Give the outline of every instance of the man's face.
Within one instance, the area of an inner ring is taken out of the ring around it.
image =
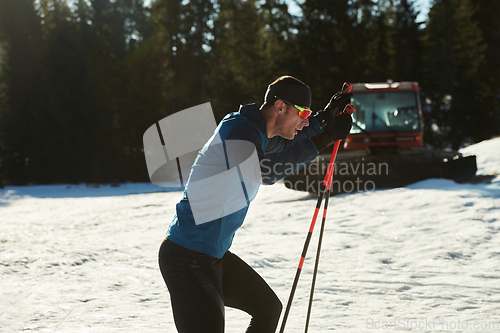
[[[286,109],[281,118],[280,131],[280,136],[286,139],[292,140],[297,133],[301,130],[309,125],[309,120],[302,118],[299,114],[299,110],[291,105],[285,105]]]

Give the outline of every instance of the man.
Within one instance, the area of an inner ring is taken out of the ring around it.
[[[161,272],[170,293],[175,324],[179,333],[224,333],[224,306],[240,309],[253,316],[246,332],[275,332],[282,308],[280,300],[258,273],[236,255],[228,251],[236,231],[243,223],[250,201],[254,198],[261,183],[269,185],[286,176],[286,172],[295,172],[312,160],[324,149],[337,140],[346,138],[351,128],[353,118],[348,114],[339,114],[349,102],[352,94],[336,94],[324,110],[310,118],[311,93],[309,87],[294,77],[284,75],[269,85],[260,109],[254,104],[242,106],[238,112],[229,114],[221,121],[213,136],[200,151],[193,165],[182,200],[176,205],[176,213],[159,252],[159,263]],[[255,168],[269,173],[255,174]]]

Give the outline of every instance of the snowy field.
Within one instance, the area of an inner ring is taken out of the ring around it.
[[[458,184],[448,180],[431,179],[403,188],[336,196],[331,199],[309,332],[434,331],[500,331],[500,176],[488,183]],[[168,294],[157,265],[157,252],[180,196],[180,192],[160,193],[161,189],[149,184],[124,184],[119,187],[51,186],[7,187],[0,192],[0,332],[175,332]],[[231,250],[252,265],[268,282],[286,305],[300,255],[316,202],[305,193],[288,190],[281,184],[261,188],[244,224],[237,234]],[[303,332],[319,225],[318,221],[285,332]],[[479,174],[500,174],[500,137],[463,149],[464,154],[477,154]],[[244,332],[250,316],[232,309],[226,309],[226,332]]]

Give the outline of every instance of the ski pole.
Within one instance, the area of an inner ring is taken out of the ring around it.
[[[333,172],[333,166],[337,153],[341,140],[335,141],[334,147],[327,170],[323,183],[323,189],[320,193],[315,210],[307,236],[296,273],[287,305],[281,326],[280,333],[283,333],[285,328],[286,322],[288,317],[295,292],[308,248],[312,235],[321,204],[326,191],[329,191],[329,186],[331,186],[331,180]]]
[[[305,333],[307,333],[310,320],[310,316],[312,308],[312,304],[314,292],[317,273],[318,268],[322,242],[327,212],[329,200],[331,192],[331,187],[333,179],[333,169],[329,177],[328,181],[324,207],[321,226],[320,231],[318,242],[316,257],[315,265],[314,269],[309,301],[305,327]]]
[[[341,141],[342,140],[337,140],[334,145],[333,151],[330,159],[323,183],[323,189],[320,193],[310,226],[303,249],[290,294],[280,330],[280,333],[284,333],[286,323],[291,307],[302,269],[305,259],[316,221],[323,198],[328,190],[329,193],[333,177],[334,163]],[[352,91],[352,87],[346,81],[343,85],[342,90],[337,93],[338,94],[350,93]],[[352,105],[348,104],[341,113],[346,113],[351,114],[356,111]],[[324,211],[324,219],[326,219],[326,211]]]
[[[321,248],[325,225],[328,206],[330,196],[331,192],[331,187],[333,179],[333,171],[334,165],[331,165],[332,170],[327,171],[329,175],[328,183],[324,184],[327,188],[324,207],[322,220],[318,242],[315,264],[311,286],[310,296],[309,301],[305,327],[305,333],[307,333],[311,314],[313,297],[314,293],[315,285],[319,263]],[[355,112],[354,106],[353,108],[352,105],[348,104],[343,112],[351,114]],[[336,156],[336,150],[338,150],[338,147],[334,147],[334,152]],[[335,143],[340,143],[340,140]],[[332,158],[335,160],[335,157]]]

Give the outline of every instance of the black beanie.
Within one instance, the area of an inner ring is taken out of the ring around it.
[[[268,104],[273,104],[279,98],[284,99],[299,106],[308,107],[310,108],[311,104],[311,91],[309,87],[305,84],[299,80],[291,76],[283,76],[278,79],[269,85],[264,98],[264,102]],[[278,98],[275,98],[276,95]]]

